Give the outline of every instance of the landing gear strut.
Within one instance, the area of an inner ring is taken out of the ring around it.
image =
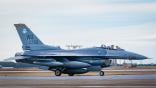
[[[100,71],[99,74],[100,76],[104,76],[104,71]]]
[[[59,69],[55,70],[55,76],[61,76],[62,73],[61,70],[57,70]]]

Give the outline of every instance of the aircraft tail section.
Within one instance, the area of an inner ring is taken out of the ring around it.
[[[23,50],[42,50],[45,49],[43,50],[48,49],[61,49],[58,47],[48,46],[43,44],[43,43],[30,29],[24,24],[14,24],[14,26],[15,26],[20,38],[23,45],[23,47],[22,45]]]

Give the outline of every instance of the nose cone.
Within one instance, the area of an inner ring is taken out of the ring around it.
[[[129,57],[131,58],[129,59],[136,60],[141,60],[148,59],[148,57],[138,54],[134,53],[131,53]]]
[[[141,55],[137,54],[136,59],[137,57],[139,61],[140,60],[148,59],[148,57]]]

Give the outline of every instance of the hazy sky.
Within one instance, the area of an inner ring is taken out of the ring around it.
[[[154,59],[142,61],[138,63],[156,63],[156,0],[0,0],[0,41],[1,39],[0,46],[0,56],[1,60],[5,58],[14,56],[15,53],[22,51],[21,47],[21,43],[14,27],[13,24],[18,23],[24,23],[29,26],[44,43],[51,45],[61,45],[61,47],[65,47],[68,44],[76,44],[84,46],[82,47],[99,46],[102,44],[110,45],[113,44],[118,45],[123,48],[129,51],[133,51],[144,55]]]

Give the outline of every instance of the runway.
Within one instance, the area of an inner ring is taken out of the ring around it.
[[[0,88],[156,88],[156,75],[114,75],[110,76],[102,76],[104,77],[98,76],[72,76],[74,77],[65,76],[55,77],[57,76],[47,77],[20,77],[10,76],[4,77],[6,76],[0,76]]]
[[[134,80],[132,79],[137,80],[149,80],[147,79],[153,80],[151,79],[156,80],[156,75],[113,75],[111,76],[72,76],[74,77],[68,76],[64,76],[56,77],[58,76],[46,77],[26,77],[20,76],[22,77],[18,76],[17,77],[13,76],[15,77],[9,76],[5,76],[7,77],[3,76],[0,76],[0,80]]]
[[[20,70],[16,69],[12,70],[14,69],[9,69],[5,70],[1,69],[0,72],[0,76],[35,76],[40,77],[38,76],[45,77],[49,77],[54,76],[54,72],[50,71],[36,70],[28,70],[24,69],[26,70]],[[106,76],[111,75],[144,75],[148,74],[151,75],[156,74],[156,69],[125,69],[115,70],[110,69],[108,70],[102,70],[104,71]],[[100,74],[97,72],[88,72],[90,73],[82,74],[75,74],[78,76],[96,76]],[[65,76],[64,73],[63,76]]]
[[[156,88],[156,70],[155,68],[149,69],[145,68],[143,69],[104,69],[103,71],[105,72],[105,76],[98,76],[98,73],[96,72],[91,72],[84,74],[79,74],[81,75],[76,74],[76,75],[72,77],[65,74],[59,77],[54,76],[54,73],[50,71],[36,70],[32,69],[1,69],[0,72],[0,88]]]

